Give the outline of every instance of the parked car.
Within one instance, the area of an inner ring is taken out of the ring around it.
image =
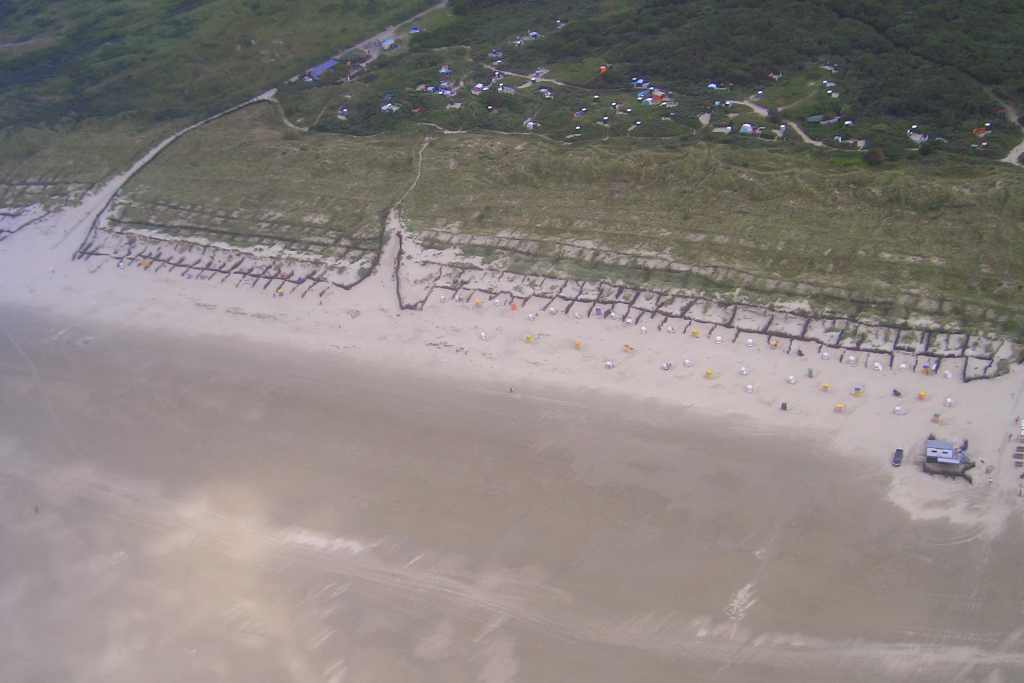
[[[904,449],[896,449],[893,458],[892,462],[892,466],[897,467],[901,465],[904,454]]]

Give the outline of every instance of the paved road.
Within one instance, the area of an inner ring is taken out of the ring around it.
[[[373,61],[381,52],[380,44],[389,39],[395,38],[398,28],[413,20],[411,19],[394,26],[392,26],[374,36],[365,40],[358,44],[339,53],[335,58],[339,56],[350,49],[368,50],[370,54],[370,61]],[[444,7],[447,5],[447,0],[442,1],[428,9],[416,15],[415,18],[422,18],[428,14]]]

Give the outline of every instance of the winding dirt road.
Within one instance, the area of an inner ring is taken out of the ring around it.
[[[804,132],[800,126],[791,121],[787,120],[785,123],[798,133],[803,141],[810,144],[821,147],[825,147],[824,143],[811,138]]]

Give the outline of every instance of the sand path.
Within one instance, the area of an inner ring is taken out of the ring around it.
[[[802,129],[799,125],[791,121],[787,120],[786,123],[795,130],[804,142],[821,147],[825,147],[824,143],[810,138]]]
[[[1024,134],[1024,123],[1022,123],[1013,106],[999,98],[990,88],[985,89],[990,96],[1000,107],[1006,111],[1012,123],[1015,124]],[[1017,165],[1022,164],[1021,158],[1024,153],[1024,139],[1022,142],[1013,148],[1001,161]]]
[[[762,106],[748,100],[734,100],[734,103],[742,104],[747,106],[754,110],[754,112],[763,117],[767,117],[771,114],[768,109]]]
[[[149,150],[126,171],[113,177],[99,188],[86,196],[79,206],[61,212],[60,226],[64,233],[63,237],[51,248],[55,251],[63,249],[65,256],[74,252],[85,238],[88,231],[96,226],[98,220],[116,195],[127,182],[167,147],[184,135],[201,126],[255,103],[272,101],[277,89],[272,89],[260,95],[189,126],[168,137]]]

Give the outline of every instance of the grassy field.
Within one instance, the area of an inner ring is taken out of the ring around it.
[[[38,48],[0,50],[0,127],[32,122],[53,124],[133,112],[151,119],[194,117],[222,110],[272,86],[318,62],[431,5],[430,0],[306,0],[297,3],[290,0],[29,0],[0,4],[0,42],[25,43]]]
[[[127,168],[149,148],[185,125],[174,120],[155,124],[139,124],[127,116],[111,120],[86,122],[81,126],[48,128],[42,127],[23,127],[0,132],[0,205],[7,207],[23,206],[36,203],[53,204],[74,201],[98,183]]]
[[[346,2],[266,0],[29,0],[0,4],[0,174],[0,206],[17,207],[39,202],[50,205],[75,201],[96,184],[125,169],[161,139],[206,114],[219,111],[264,90],[432,4],[429,0],[371,0]]]
[[[749,301],[808,300],[818,309],[895,321],[919,315],[1020,336],[1024,328],[1024,272],[1019,245],[1024,229],[1024,171],[1002,164],[962,162],[938,152],[924,159],[868,167],[856,156],[798,146],[763,149],[755,144],[613,139],[572,146],[534,135],[479,132],[445,136],[429,128],[361,138],[287,130],[271,106],[259,106],[219,120],[179,141],[127,186],[117,215],[124,227],[155,227],[170,234],[200,235],[237,244],[274,243],[336,256],[349,250],[354,257],[380,244],[382,214],[409,187],[416,172],[416,152],[429,134],[419,183],[403,202],[403,218],[411,231],[429,244],[442,247],[470,235],[465,253],[484,256],[494,269],[626,282],[658,288],[684,287]]]
[[[565,273],[590,280],[608,278],[659,286],[679,286],[740,293],[747,299],[763,301],[781,297],[807,299],[848,315],[865,314],[893,320],[923,313],[942,319],[994,324],[1018,333],[1024,323],[1024,272],[1019,245],[1024,229],[1024,172],[1007,166],[957,163],[947,159],[899,163],[873,169],[823,152],[741,149],[726,145],[611,141],[574,148],[527,136],[466,135],[440,137],[426,149],[422,179],[404,204],[403,215],[414,231],[428,232],[438,244],[457,232],[479,236],[477,253],[488,254],[498,268]],[[670,263],[705,267],[692,273],[654,265]],[[502,237],[523,238],[512,250],[496,246]],[[600,252],[625,255],[614,266]]]
[[[270,105],[256,105],[198,129],[175,143],[127,184],[113,214],[120,229],[155,229],[170,235],[197,236],[240,246],[281,244],[288,248],[352,260],[379,247],[383,228],[382,215],[411,184],[415,171],[413,161],[422,137],[398,134],[382,139],[354,139],[337,136],[304,134],[284,127],[276,110]]]
[[[423,34],[441,30],[453,22],[454,18],[451,8],[447,6],[415,20],[411,19],[397,26],[395,32],[396,39],[406,44],[413,35],[409,32],[413,26],[418,27]]]

